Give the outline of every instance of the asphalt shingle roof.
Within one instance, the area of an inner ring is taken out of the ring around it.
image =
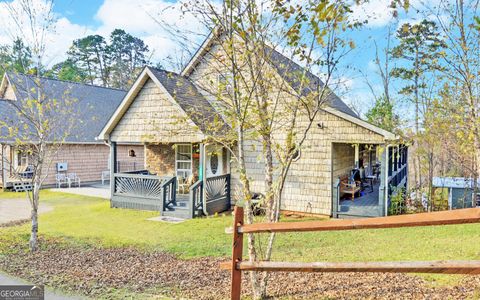
[[[169,93],[177,102],[190,118],[203,132],[223,130],[226,126],[219,114],[207,99],[203,96],[189,79],[173,72],[148,67]]]
[[[275,67],[280,76],[297,92],[304,96],[305,96],[317,90],[318,87],[323,88],[325,85],[323,81],[315,75],[274,49],[267,47],[267,51],[272,51],[266,55],[268,55],[272,65]],[[331,92],[328,96],[326,104],[331,107],[339,111],[347,114],[356,118],[359,118],[357,114],[350,109],[335,93]],[[300,79],[304,72],[307,80],[304,80],[303,87]]]
[[[18,101],[27,101],[29,97],[39,86],[45,95],[43,98],[50,100],[54,99],[62,103],[67,99],[74,102],[68,110],[74,112],[74,126],[70,128],[61,125],[57,126],[59,135],[67,135],[66,142],[77,143],[85,143],[98,142],[96,138],[103,128],[126,94],[126,91],[85,84],[71,82],[41,77],[38,81],[37,77],[21,74],[7,73],[10,84],[14,86],[17,101],[5,100],[0,100],[0,121],[6,122],[8,126],[17,124],[28,123],[17,113],[13,105]],[[2,131],[2,140],[12,140],[5,138],[5,127]]]

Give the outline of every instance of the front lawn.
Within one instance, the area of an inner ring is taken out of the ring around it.
[[[160,250],[179,255],[184,258],[205,257],[226,257],[230,255],[231,236],[224,233],[226,227],[230,227],[233,218],[229,215],[190,220],[177,224],[148,221],[147,218],[157,216],[158,212],[151,212],[122,209],[111,209],[108,201],[102,199],[54,192],[43,191],[41,202],[53,206],[54,210],[40,216],[40,234],[49,237],[65,237],[78,243],[99,244],[105,247],[113,247],[132,246],[144,249]],[[463,259],[480,259],[480,251],[478,247],[480,243],[480,224],[467,224],[416,228],[383,229],[371,230],[279,234],[275,248],[275,258],[308,261],[365,261],[412,260]],[[0,235],[4,237],[10,236],[27,235],[30,227],[26,225],[0,229]],[[14,197],[23,198],[19,193],[0,193],[0,199]],[[262,240],[266,240],[267,235],[261,235]]]
[[[231,236],[224,233],[225,228],[231,226],[233,216],[227,215],[190,220],[176,224],[148,221],[147,218],[158,216],[157,212],[138,211],[123,209],[111,209],[107,200],[96,198],[46,191],[42,191],[41,202],[54,207],[53,211],[41,215],[39,222],[40,236],[45,240],[61,241],[61,245],[81,249],[120,249],[136,249],[145,253],[168,253],[183,259],[192,259],[192,263],[206,257],[221,258],[229,257],[231,251]],[[275,245],[274,260],[307,261],[371,261],[469,259],[480,259],[480,234],[480,224],[467,224],[416,228],[409,228],[285,234],[279,234]],[[30,229],[28,223],[23,225],[0,228],[0,257],[18,250],[18,245],[23,243],[26,249]],[[456,283],[462,276],[431,276],[423,277],[444,285]],[[24,194],[0,193],[0,201],[13,198],[23,201]],[[267,234],[258,237],[265,243]]]

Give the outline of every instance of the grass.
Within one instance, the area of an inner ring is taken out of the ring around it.
[[[185,259],[210,256],[215,257],[228,257],[231,252],[231,236],[224,233],[225,227],[231,226],[232,219],[231,215],[190,220],[177,224],[147,221],[146,219],[158,215],[158,213],[123,209],[110,209],[108,201],[102,199],[47,191],[42,191],[41,202],[54,207],[53,211],[41,215],[39,221],[40,234],[50,237],[61,237],[78,244],[93,244],[105,247],[123,247],[130,246],[148,250],[159,250],[174,253]],[[480,224],[468,224],[428,227],[368,230],[285,234],[278,235],[274,252],[274,259],[296,261],[381,261],[467,259],[480,259],[480,234]],[[29,224],[0,229],[1,240],[28,239]],[[0,200],[14,198],[25,199],[21,193],[0,193]],[[450,282],[450,277],[428,276],[434,280]],[[258,236],[264,246],[266,243],[267,235]],[[0,253],[9,249],[0,245]]]

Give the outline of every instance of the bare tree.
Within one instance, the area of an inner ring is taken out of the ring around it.
[[[339,64],[350,51],[354,44],[345,37],[346,32],[353,30],[357,24],[349,21],[349,5],[342,1],[296,4],[279,1],[265,1],[244,0],[240,1],[225,1],[220,4],[214,1],[185,2],[185,11],[192,15],[211,32],[208,41],[199,51],[205,51],[201,75],[191,75],[186,72],[203,92],[209,96],[224,122],[231,125],[228,129],[218,130],[223,123],[211,122],[212,126],[207,132],[209,139],[225,146],[230,151],[233,163],[240,179],[236,204],[245,206],[247,223],[255,222],[252,206],[252,171],[247,166],[247,160],[254,154],[263,165],[262,204],[265,209],[266,222],[279,222],[285,184],[293,161],[300,153],[318,116],[332,98],[331,79]],[[252,234],[248,234],[248,254],[251,261],[271,259],[275,237],[273,233],[265,241]],[[265,298],[266,292],[267,274],[251,272],[252,287],[255,298]],[[298,60],[303,67],[293,61]],[[288,57],[281,53],[289,53]]]
[[[40,201],[40,191],[53,159],[74,125],[77,100],[72,98],[68,90],[63,91],[60,95],[52,93],[51,86],[47,86],[44,79],[40,75],[45,57],[46,39],[47,35],[52,33],[54,29],[55,19],[53,11],[53,1],[46,1],[44,5],[31,0],[19,0],[5,5],[15,23],[16,31],[12,32],[12,37],[21,36],[31,51],[36,71],[36,75],[29,75],[9,73],[9,80],[13,85],[17,97],[16,101],[3,101],[5,112],[0,123],[2,131],[2,138],[10,142],[10,144],[20,151],[28,155],[30,159],[29,163],[32,173],[29,179],[18,178],[26,184],[31,185],[31,189],[26,194],[31,206],[31,223],[30,250],[35,251],[38,246],[38,209]]]

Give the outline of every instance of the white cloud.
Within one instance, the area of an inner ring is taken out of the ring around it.
[[[84,34],[90,34],[91,32],[87,27],[71,23],[67,18],[55,14],[53,19],[49,17],[50,7],[48,2],[44,0],[38,0],[32,1],[32,6],[30,8],[36,17],[37,26],[31,26],[27,15],[24,14],[19,0],[15,0],[10,3],[0,3],[0,44],[12,44],[13,40],[18,36],[22,37],[24,43],[33,49],[40,39],[38,36],[44,36],[45,51],[42,57],[42,64],[51,65],[65,59],[65,53],[73,40]],[[54,22],[49,25],[49,29],[43,30],[47,24],[49,19]]]
[[[132,34],[141,38],[148,44],[153,53],[153,59],[158,60],[163,59],[169,55],[179,50],[177,38],[180,31],[184,33],[188,32],[201,33],[203,29],[199,21],[194,17],[183,12],[181,2],[174,3],[163,0],[145,0],[140,2],[128,0],[106,0],[98,11],[95,17],[102,25],[98,28],[97,32],[105,36],[113,30],[117,28],[121,28]],[[195,34],[189,34],[188,39],[195,39]]]
[[[359,4],[355,4],[352,8],[352,16],[353,20],[361,22],[368,21],[367,26],[372,27],[379,27],[384,26],[391,22],[393,17],[393,9],[389,7],[391,1],[381,0],[372,0],[365,3]]]
[[[49,65],[56,63],[65,59],[66,52],[74,40],[92,34],[99,34],[106,37],[116,28],[120,28],[144,40],[152,52],[154,61],[159,61],[174,53],[179,52],[179,44],[175,37],[179,35],[172,34],[172,30],[201,33],[202,25],[194,17],[183,14],[181,3],[173,3],[166,0],[145,0],[141,1],[129,0],[105,0],[95,15],[100,24],[97,28],[72,23],[68,18],[69,12],[65,12],[65,16],[57,15],[51,31],[45,36],[46,52],[43,63]],[[19,0],[14,0],[10,4],[0,3],[0,44],[11,44],[16,36],[20,35],[27,44],[31,45],[32,38],[28,31],[19,32],[18,28],[28,28],[26,15],[19,18],[17,24],[13,19],[7,5],[19,10]],[[47,0],[33,0],[34,7],[39,16],[43,17],[48,9]],[[190,34],[189,38],[198,39],[197,35]]]

